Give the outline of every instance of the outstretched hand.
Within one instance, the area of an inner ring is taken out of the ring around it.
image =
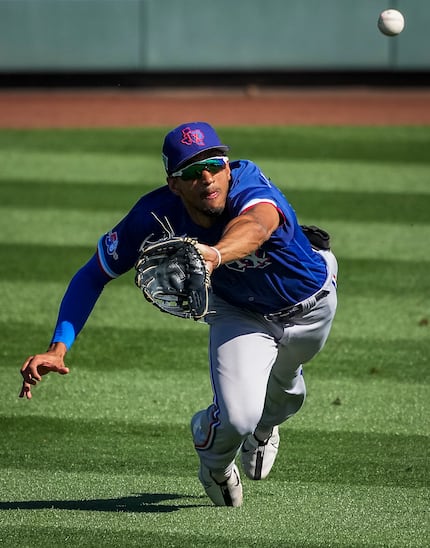
[[[205,260],[208,269],[210,274],[212,273],[214,269],[220,266],[220,260],[221,256],[216,252],[214,248],[205,244],[199,243],[196,246],[202,254]]]
[[[52,372],[56,372],[62,375],[69,374],[69,369],[64,363],[64,357],[66,353],[66,346],[62,343],[54,343],[47,352],[28,357],[22,366],[20,371],[23,378],[22,388],[18,397],[23,398],[31,399],[32,395],[31,391],[32,387],[42,380],[42,376]]]

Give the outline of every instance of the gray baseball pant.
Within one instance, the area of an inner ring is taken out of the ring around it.
[[[294,317],[284,324],[266,319],[263,315],[235,307],[214,295],[213,304],[214,313],[208,315],[206,320],[210,327],[209,349],[211,378],[214,400],[210,406],[194,415],[191,424],[195,447],[202,463],[217,474],[229,476],[237,454],[244,439],[258,427],[258,431],[270,433],[273,426],[279,425],[299,411],[306,397],[306,388],[301,366],[312,359],[323,347],[328,337],[336,309],[337,301],[335,281],[337,274],[337,261],[330,251],[320,251],[329,266],[327,280],[324,288],[330,292],[308,312]]]

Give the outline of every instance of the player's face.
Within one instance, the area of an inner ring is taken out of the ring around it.
[[[171,190],[181,198],[187,210],[194,222],[202,226],[211,226],[215,221],[217,217],[223,213],[226,203],[231,172],[228,160],[211,164],[208,158],[207,163],[201,162],[184,169],[181,175],[168,177],[167,181]]]

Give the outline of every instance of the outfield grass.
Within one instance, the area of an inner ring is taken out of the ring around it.
[[[320,224],[331,232],[339,264],[339,310],[326,349],[305,368],[309,396],[303,410],[281,429],[281,450],[271,475],[265,482],[244,481],[245,504],[240,509],[214,508],[204,494],[196,476],[197,465],[188,425],[192,413],[211,402],[206,360],[207,326],[164,316],[147,304],[134,286],[132,272],[107,287],[67,360],[72,372],[67,377],[46,376],[30,401],[19,400],[19,367],[26,355],[46,349],[61,297],[72,273],[92,254],[98,237],[118,221],[141,194],[164,182],[159,149],[165,130],[0,130],[0,313],[1,335],[0,358],[1,385],[0,414],[0,545],[7,547],[225,547],[422,547],[430,545],[429,510],[430,310],[430,128],[225,128],[220,130],[223,139],[232,146],[231,157],[249,157],[258,162],[292,202],[302,223]]]

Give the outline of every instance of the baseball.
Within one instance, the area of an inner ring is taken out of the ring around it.
[[[397,35],[403,31],[404,25],[404,18],[401,12],[397,10],[393,9],[388,9],[381,13],[378,19],[378,27],[381,32],[385,35],[389,36],[393,36]]]

